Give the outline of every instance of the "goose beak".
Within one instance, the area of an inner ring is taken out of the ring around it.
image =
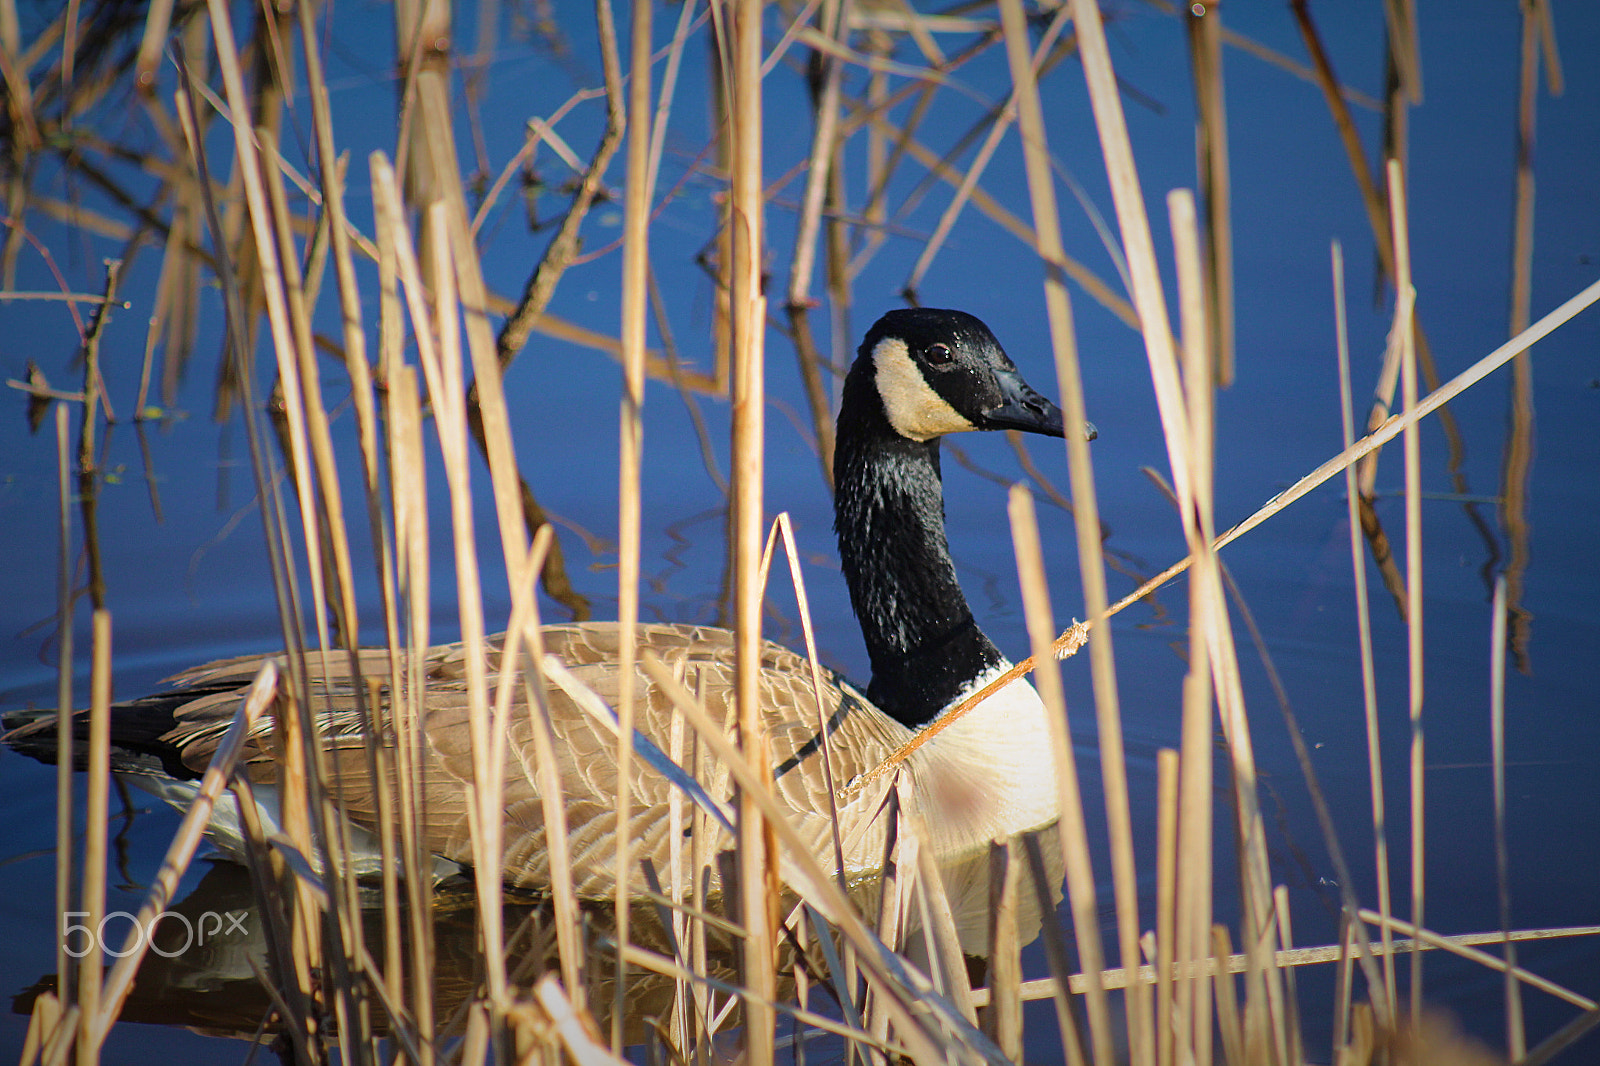
[[[1057,437],[1065,437],[1062,412],[1054,403],[1034,390],[1016,372],[1003,372],[996,375],[1002,398],[1000,403],[982,412],[978,429],[1012,429]],[[1094,440],[1098,432],[1092,423],[1086,423],[1084,429],[1086,440]]]

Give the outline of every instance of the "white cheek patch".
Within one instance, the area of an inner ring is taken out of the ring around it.
[[[921,370],[911,357],[904,341],[896,338],[884,338],[873,349],[876,385],[892,427],[903,436],[916,441],[926,441],[944,434],[975,430],[975,426],[958,412],[927,383]]]

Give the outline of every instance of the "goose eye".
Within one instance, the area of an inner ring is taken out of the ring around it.
[[[944,366],[950,364],[954,358],[954,354],[950,346],[941,342],[930,345],[925,352],[928,364],[935,366]]]

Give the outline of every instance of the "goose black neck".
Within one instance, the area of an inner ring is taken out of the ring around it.
[[[835,523],[842,568],[874,671],[867,694],[876,706],[908,726],[920,726],[933,718],[984,673],[1004,659],[978,627],[957,581],[946,539],[938,439],[919,443],[892,430],[874,384],[870,359],[861,359],[847,377],[839,419],[835,455]]]

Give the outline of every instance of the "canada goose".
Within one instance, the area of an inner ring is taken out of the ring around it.
[[[865,694],[831,672],[823,677],[834,781],[847,782],[881,762],[940,714],[1011,665],[977,626],[956,578],[945,535],[939,448],[941,435],[968,430],[1013,429],[1061,437],[1062,414],[1026,383],[987,327],[976,317],[953,310],[905,309],[888,312],[868,331],[844,385],[835,455],[835,524],[842,567],[870,657],[873,674]],[[953,855],[1055,819],[1057,791],[1044,707],[1028,681],[1018,678],[918,751],[904,765],[935,854]],[[114,767],[179,805],[195,788],[244,687],[266,657],[248,657],[198,666],[171,679],[175,689],[113,708]],[[547,702],[556,738],[577,892],[597,898],[614,888],[615,736],[553,684]],[[800,655],[768,642],[763,650],[763,702],[778,799],[818,856],[831,854],[830,809],[809,666]],[[426,678],[423,841],[434,855],[463,864],[471,859],[466,794],[471,769],[462,647],[432,647],[421,665]],[[548,885],[550,875],[526,709],[511,714],[504,792],[506,881],[531,886]],[[313,680],[333,767],[330,796],[356,826],[375,825],[375,795],[360,736],[351,731],[357,709],[343,655]],[[673,668],[716,720],[725,720],[733,686],[733,640],[727,630],[687,625],[642,625],[637,644]],[[610,704],[618,698],[617,625],[604,622],[550,626],[542,632],[547,651]],[[654,767],[635,759],[631,784],[635,854],[668,871],[670,781]],[[882,790],[864,789],[838,805],[848,873],[876,868],[883,848]],[[674,710],[666,694],[639,674],[636,730],[663,751],[673,750]],[[5,736],[11,746],[53,762],[54,724],[40,720]],[[252,778],[268,786],[276,773],[265,718],[244,757]],[[708,758],[695,771],[708,793],[720,799],[732,795],[728,771]],[[366,679],[387,699],[388,655],[371,651],[361,662]],[[238,827],[216,817],[210,835],[225,853],[242,851]]]

